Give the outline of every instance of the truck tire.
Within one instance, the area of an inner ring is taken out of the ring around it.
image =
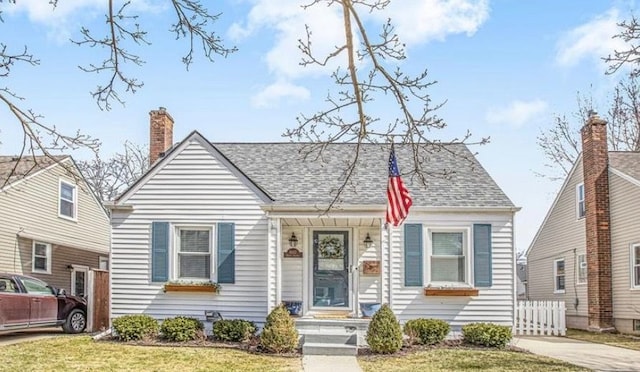
[[[75,309],[70,312],[65,321],[62,327],[65,333],[80,333],[84,331],[86,327],[86,315],[81,309]]]

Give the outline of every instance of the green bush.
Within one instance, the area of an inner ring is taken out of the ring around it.
[[[369,325],[366,337],[367,342],[372,352],[377,353],[391,354],[401,350],[403,338],[401,327],[397,319],[390,308],[387,304],[383,304],[381,308],[374,315]]]
[[[509,343],[512,338],[512,334],[511,327],[498,325],[489,323],[471,323],[462,327],[463,339],[466,343],[483,346],[503,348]]]
[[[113,319],[113,328],[118,338],[123,341],[140,340],[147,338],[152,338],[157,336],[159,328],[158,322],[151,316],[141,314],[139,315],[127,315]]]
[[[220,320],[214,323],[213,328],[213,334],[215,338],[222,341],[241,342],[248,341],[255,335],[257,328],[253,322],[241,319],[223,319],[225,320]]]
[[[160,331],[163,337],[164,338],[170,341],[181,342],[195,340],[204,336],[203,330],[204,328],[202,322],[195,318],[179,316],[178,317],[165,319],[161,325]]]
[[[268,315],[265,326],[260,336],[260,346],[269,352],[276,353],[290,352],[295,350],[298,345],[298,333],[295,327],[295,322],[290,316],[286,307],[282,304],[272,310],[272,312]]]
[[[422,345],[433,345],[441,343],[449,333],[450,327],[448,323],[439,319],[431,319],[419,318],[407,321],[404,327],[404,332],[409,338],[409,342],[412,344],[416,343]]]

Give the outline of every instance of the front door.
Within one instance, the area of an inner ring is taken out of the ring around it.
[[[349,267],[349,235],[348,231],[313,231],[313,247],[312,300],[312,306],[316,308],[350,308]]]

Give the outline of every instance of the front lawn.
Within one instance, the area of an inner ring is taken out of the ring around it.
[[[234,349],[204,347],[200,348],[188,347],[139,346],[105,342],[94,342],[87,335],[77,337],[62,337],[46,340],[23,343],[0,348],[0,364],[2,370],[21,371],[39,371],[43,370],[66,371],[85,371],[89,370],[112,371],[220,371],[226,372],[237,371],[301,371],[301,359],[296,357],[281,357],[265,355],[257,355]]]
[[[468,370],[497,371],[587,371],[589,370],[560,361],[527,353],[503,350],[455,349],[444,348],[419,351],[400,356],[365,356],[359,358],[359,362],[364,372],[411,371],[464,371]]]
[[[618,334],[588,332],[588,331],[573,329],[567,329],[566,337],[578,340],[604,344],[614,346],[640,351],[640,337],[627,336]]]

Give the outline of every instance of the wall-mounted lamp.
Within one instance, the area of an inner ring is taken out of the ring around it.
[[[289,241],[289,246],[293,248],[297,247],[298,240],[295,234],[296,233],[292,233],[292,234],[288,241]]]
[[[74,269],[73,265],[69,264],[66,266],[67,271],[68,270],[71,271],[75,270]]]
[[[369,233],[367,233],[365,238],[363,242],[365,246],[365,248],[370,248],[372,246],[373,242],[372,238],[371,238]]]

